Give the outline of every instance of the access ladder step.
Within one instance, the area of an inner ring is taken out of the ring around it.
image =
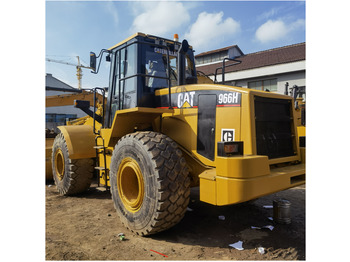
[[[95,146],[92,148],[99,149],[105,149],[105,147],[103,146]]]

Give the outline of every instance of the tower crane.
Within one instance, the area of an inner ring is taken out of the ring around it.
[[[78,88],[80,91],[81,87],[81,80],[83,75],[82,73],[82,69],[80,68],[93,69],[90,67],[85,66],[80,63],[80,59],[79,56],[76,56],[78,61],[78,63],[76,64],[71,63],[58,60],[46,58],[46,61],[51,62],[59,63],[64,64],[75,66],[76,66],[77,72],[78,84]]]

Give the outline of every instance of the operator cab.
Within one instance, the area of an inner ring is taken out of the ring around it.
[[[155,90],[165,88],[170,88],[174,86],[185,84],[193,84],[197,82],[193,51],[188,45],[186,39],[182,43],[154,36],[138,33],[107,50],[100,51],[109,53],[108,59],[111,63],[109,85],[106,111],[106,116],[104,122],[104,127],[110,127],[112,123],[116,111],[124,109],[139,107],[157,107],[155,96]],[[92,52],[90,65],[96,69],[96,56]]]

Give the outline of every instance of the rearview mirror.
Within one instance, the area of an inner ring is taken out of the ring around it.
[[[182,85],[186,84],[185,70],[186,68],[186,59],[185,57],[187,52],[189,48],[189,44],[188,44],[187,40],[183,40],[181,45],[179,49],[177,54],[178,58],[177,68],[178,74],[177,81],[177,85]]]
[[[181,46],[179,51],[181,52],[182,51],[183,53],[187,53],[188,49],[189,49],[189,45],[187,40],[185,38],[182,42]]]
[[[94,52],[90,52],[90,66],[94,72],[95,70],[96,72],[96,54]]]

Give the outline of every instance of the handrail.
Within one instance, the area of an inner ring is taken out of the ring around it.
[[[223,61],[223,66],[221,67],[216,68],[215,73],[214,82],[217,83],[217,71],[220,69],[222,69],[222,83],[224,86],[225,82],[225,67],[229,67],[235,65],[240,64],[242,61],[234,59],[235,58],[224,58]],[[237,63],[232,64],[225,66],[225,61],[227,60],[232,61],[236,61]]]

